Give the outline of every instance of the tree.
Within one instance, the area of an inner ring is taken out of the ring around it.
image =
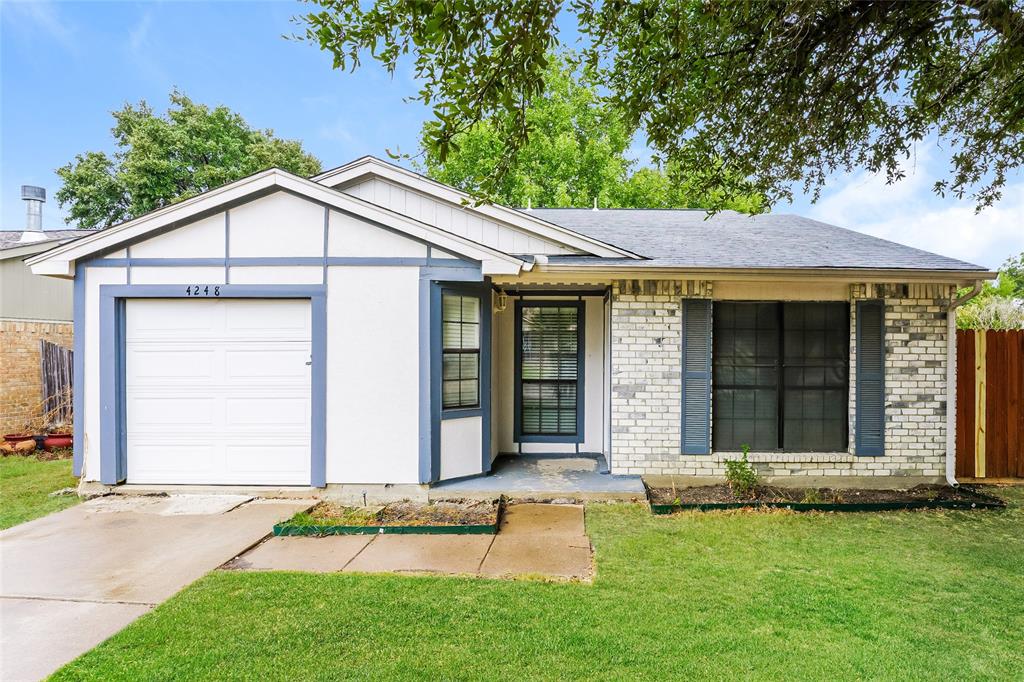
[[[699,195],[692,181],[673,181],[660,169],[647,167],[632,171],[637,162],[625,156],[635,135],[635,127],[629,127],[616,109],[600,99],[592,71],[575,63],[573,54],[551,55],[545,72],[546,92],[531,103],[524,119],[531,132],[528,142],[516,150],[507,149],[498,132],[501,125],[482,120],[454,138],[444,160],[430,144],[438,123],[427,121],[420,135],[424,153],[420,169],[434,179],[503,204],[517,206],[531,204],[538,207],[588,207],[596,200],[601,207],[700,208],[716,203],[715,198]],[[758,195],[742,195],[725,206],[754,213],[763,205]],[[500,180],[489,193],[485,183],[499,165],[505,165]]]
[[[278,167],[305,177],[320,172],[321,164],[315,157],[303,151],[300,142],[278,139],[271,130],[252,129],[240,115],[223,106],[212,108],[196,103],[179,91],[170,93],[171,104],[164,116],[156,115],[144,100],[137,105],[127,104],[113,115],[115,122],[112,132],[117,149],[112,157],[101,151],[91,151],[76,155],[75,160],[56,170],[64,184],[55,195],[61,206],[70,206],[67,223],[75,222],[82,228],[106,227],[124,221],[271,167]]]
[[[1000,269],[996,283],[985,282],[979,295],[957,310],[957,327],[963,329],[1024,329],[1024,251],[1017,256],[1008,258]]]
[[[361,0],[312,0],[320,7],[300,18],[305,37],[333,55],[335,68],[357,68],[366,52],[392,72],[410,52],[422,87],[414,97],[431,107],[437,122],[427,143],[441,161],[447,160],[453,139],[481,121],[489,121],[503,149],[513,152],[525,145],[531,133],[526,113],[547,87],[548,52],[559,44],[558,15],[576,22],[583,58],[608,91],[602,97],[621,112],[627,126],[642,126],[667,169],[700,182],[699,192],[725,202],[748,188],[735,186],[735,177],[747,180],[772,203],[790,197],[797,182],[816,197],[830,173],[865,168],[896,181],[903,176],[902,166],[917,141],[933,134],[954,150],[949,176],[935,182],[936,193],[972,194],[980,210],[998,199],[1008,173],[1024,162],[1024,0],[937,0],[929,2],[892,2],[885,0],[482,0],[419,2],[415,0],[380,0],[364,7]],[[509,167],[498,163],[481,185],[491,191],[498,189]]]

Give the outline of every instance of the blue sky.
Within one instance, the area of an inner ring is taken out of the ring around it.
[[[16,229],[24,224],[24,207],[18,196],[21,183],[45,186],[51,196],[60,185],[53,170],[87,149],[110,149],[111,111],[125,103],[145,99],[158,110],[164,108],[168,92],[176,86],[198,102],[227,105],[242,114],[251,125],[274,129],[279,136],[299,139],[330,168],[364,154],[385,155],[386,148],[415,152],[418,129],[428,113],[422,106],[404,100],[417,89],[409,71],[398,72],[393,79],[371,61],[354,74],[333,71],[329,58],[311,45],[281,38],[297,29],[289,20],[306,6],[291,2],[4,2],[0,3],[0,204],[3,229]],[[908,164],[909,178],[893,187],[862,172],[834,178],[816,206],[799,196],[792,205],[777,205],[776,212],[793,212],[995,268],[1009,255],[1024,250],[1024,173],[1013,176],[1000,204],[977,215],[970,200],[939,199],[929,192],[933,179],[945,171],[949,155],[933,142],[923,143]],[[52,198],[43,210],[46,228],[63,227],[63,218]]]

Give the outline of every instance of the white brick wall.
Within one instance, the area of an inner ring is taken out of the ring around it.
[[[751,460],[762,474],[776,476],[890,476],[940,478],[944,472],[945,444],[945,413],[946,311],[954,289],[944,285],[857,285],[850,286],[851,316],[850,419],[849,452],[834,453],[751,453]],[[680,454],[681,298],[713,296],[711,281],[626,281],[614,282],[611,302],[612,386],[612,472],[618,474],[668,474],[715,476],[724,475],[724,460],[738,457],[738,453],[716,453],[706,456]],[[854,456],[855,334],[856,299],[885,298],[886,351],[886,455],[879,457]]]

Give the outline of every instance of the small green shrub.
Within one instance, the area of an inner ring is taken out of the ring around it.
[[[758,476],[755,470],[748,462],[749,446],[745,444],[740,446],[743,454],[741,460],[725,460],[727,483],[736,498],[750,498],[758,482]]]
[[[801,502],[805,504],[820,504],[826,501],[818,489],[806,489]]]

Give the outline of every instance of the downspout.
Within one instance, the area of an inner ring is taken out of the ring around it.
[[[955,477],[956,463],[956,315],[956,309],[981,293],[983,285],[982,281],[976,281],[971,291],[963,296],[953,299],[948,309],[947,316],[947,373],[946,377],[947,389],[946,412],[946,466],[945,477],[949,486],[958,488],[959,484]]]

